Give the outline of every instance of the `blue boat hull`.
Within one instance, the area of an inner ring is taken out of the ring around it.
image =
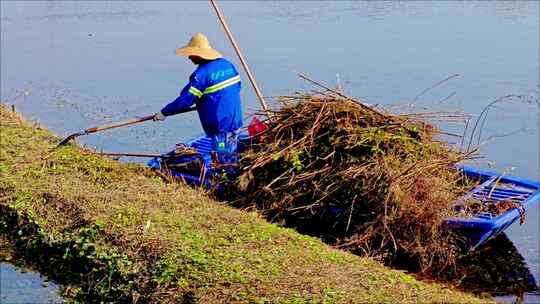
[[[509,227],[519,219],[525,216],[527,210],[540,202],[540,182],[529,180],[517,177],[505,176],[495,172],[481,170],[470,167],[461,167],[460,169],[465,176],[471,179],[483,181],[477,186],[472,189],[463,197],[456,202],[456,209],[466,198],[473,198],[483,202],[488,201],[499,201],[497,202],[510,201],[519,204],[519,208],[512,208],[499,215],[494,215],[490,213],[481,213],[474,217],[453,217],[449,218],[444,222],[450,227],[458,231],[470,240],[471,249],[474,249],[489,240],[495,237]]]

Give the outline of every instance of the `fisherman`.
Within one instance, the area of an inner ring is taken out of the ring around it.
[[[196,33],[185,47],[176,49],[175,54],[181,56],[187,56],[197,67],[189,78],[189,82],[182,90],[179,96],[154,115],[154,121],[163,121],[168,116],[177,114],[195,104],[197,109],[202,126],[206,135],[212,139],[214,148],[218,155],[219,160],[223,162],[227,155],[231,155],[236,152],[237,144],[237,130],[243,125],[240,95],[241,84],[239,74],[232,63],[223,58],[221,54],[212,48],[206,36],[201,33]]]

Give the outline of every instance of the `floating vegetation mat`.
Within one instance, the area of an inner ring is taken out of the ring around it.
[[[359,102],[334,93],[321,93],[316,95],[302,94],[281,98],[281,107],[273,112],[272,119],[267,121],[269,128],[259,135],[259,142],[241,155],[240,174],[236,187],[239,194],[232,203],[242,208],[257,208],[274,221],[281,221],[319,235],[331,235],[335,246],[379,258],[387,262],[404,255],[416,261],[420,271],[440,271],[453,264],[460,252],[456,241],[443,224],[444,219],[453,213],[453,202],[470,187],[453,167],[457,163],[471,157],[472,153],[464,153],[452,150],[444,141],[438,140],[441,131],[427,121],[426,115],[420,113],[395,115],[369,107]]]

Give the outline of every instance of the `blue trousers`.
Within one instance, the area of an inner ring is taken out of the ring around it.
[[[213,144],[213,150],[217,152],[218,160],[221,163],[234,163],[238,161],[237,155],[238,135],[237,130],[232,132],[226,132],[211,136]]]

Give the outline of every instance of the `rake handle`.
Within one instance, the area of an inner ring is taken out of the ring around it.
[[[110,129],[126,126],[146,121],[151,120],[154,118],[154,114],[138,118],[131,119],[116,123],[107,124],[100,126],[95,127],[84,130],[84,134],[89,134],[105,130]],[[186,113],[189,112],[197,110],[196,109],[196,107],[192,107],[180,111],[176,114]]]
[[[80,132],[74,133],[70,135],[65,138],[57,145],[55,149],[66,144],[77,137],[90,134],[109,129],[117,128],[138,123],[146,121],[153,119],[155,115],[150,115],[139,118],[132,119],[116,123],[108,124],[100,126],[89,128],[84,130]],[[183,110],[177,113],[177,114],[189,112],[196,110],[196,107],[192,107]]]
[[[105,130],[110,129],[121,127],[138,123],[146,121],[153,119],[154,115],[150,115],[139,118],[133,119],[132,119],[116,123],[108,124],[96,127],[94,127],[84,130],[84,134],[89,134]]]

